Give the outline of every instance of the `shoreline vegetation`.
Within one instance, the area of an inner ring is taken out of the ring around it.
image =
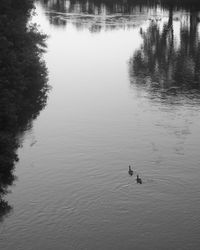
[[[8,191],[9,187],[15,179],[13,172],[15,164],[18,160],[17,151],[20,145],[19,140],[19,134],[21,134],[31,126],[32,120],[36,118],[40,112],[45,107],[47,100],[47,95],[49,90],[46,63],[42,60],[42,55],[45,50],[45,46],[46,35],[40,33],[35,24],[30,24],[29,20],[33,14],[34,4],[34,0],[1,0],[0,3],[0,221],[12,208],[4,198]]]

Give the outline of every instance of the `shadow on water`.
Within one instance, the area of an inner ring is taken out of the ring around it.
[[[33,13],[33,2],[24,0],[2,0],[0,3],[0,220],[12,210],[12,208],[5,199],[5,195],[9,192],[9,187],[13,184],[15,177],[13,173],[15,164],[18,161],[17,150],[20,145],[20,135],[30,127],[31,121],[37,117],[40,111],[44,108],[46,104],[49,87],[47,83],[47,70],[44,62],[41,58],[45,48],[45,42],[46,36],[42,34],[38,31],[36,26],[32,24],[28,24],[30,18]]]
[[[174,101],[185,100],[188,104],[196,102],[200,103],[200,46],[199,21],[198,12],[192,9],[190,10],[189,14],[177,18],[174,13],[175,11],[173,6],[170,6],[168,13],[168,17],[160,21],[153,19],[149,21],[148,27],[144,29],[140,28],[140,34],[143,41],[140,49],[136,51],[129,61],[129,75],[132,86],[137,86],[138,89],[143,90],[150,94],[149,98],[157,100],[158,97],[166,101],[168,98],[173,96]]]
[[[83,1],[75,0],[38,0],[43,6],[46,11],[46,15],[52,25],[63,27],[67,25],[67,23],[73,23],[76,27],[78,29],[88,28],[91,32],[100,32],[102,29],[109,30],[121,28],[129,28],[137,26],[148,19],[151,15],[159,16],[161,12],[169,11],[172,9],[175,11],[183,11],[200,10],[200,4],[198,0],[181,0],[183,1],[175,0],[132,0],[123,1],[117,0],[81,0]]]

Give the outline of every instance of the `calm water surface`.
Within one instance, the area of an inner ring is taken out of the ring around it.
[[[37,4],[35,21],[40,24],[40,30],[49,35],[45,59],[49,72],[49,82],[52,87],[49,97],[48,106],[34,122],[32,128],[22,136],[23,146],[19,151],[20,160],[16,167],[16,182],[7,198],[14,210],[1,222],[0,247],[5,250],[18,249],[26,250],[47,249],[71,250],[172,249],[198,250],[200,246],[200,220],[199,216],[200,198],[200,158],[199,154],[200,142],[200,93],[199,88],[200,70],[199,20],[197,11],[193,12],[188,10],[136,6],[108,5],[96,2],[42,1]],[[127,172],[129,163],[133,166],[134,172],[140,174],[144,185],[138,185],[135,180],[136,176],[130,177]]]

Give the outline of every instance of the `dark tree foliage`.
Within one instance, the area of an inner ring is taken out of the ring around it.
[[[46,36],[38,31],[36,25],[30,25],[28,22],[34,10],[33,0],[1,0],[0,3],[0,217],[11,209],[7,202],[3,200],[3,196],[7,193],[7,188],[14,182],[13,170],[15,163],[18,159],[16,152],[19,146],[18,134],[26,129],[27,125],[36,117],[46,104],[49,87],[47,83],[47,72],[45,64],[42,58],[42,52],[44,52]]]

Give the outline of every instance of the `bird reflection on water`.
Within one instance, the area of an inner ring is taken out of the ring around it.
[[[136,180],[138,184],[142,184],[142,180],[139,176],[138,174]]]
[[[128,172],[131,177],[133,174],[133,170],[132,170],[130,165],[129,164],[129,168]]]

